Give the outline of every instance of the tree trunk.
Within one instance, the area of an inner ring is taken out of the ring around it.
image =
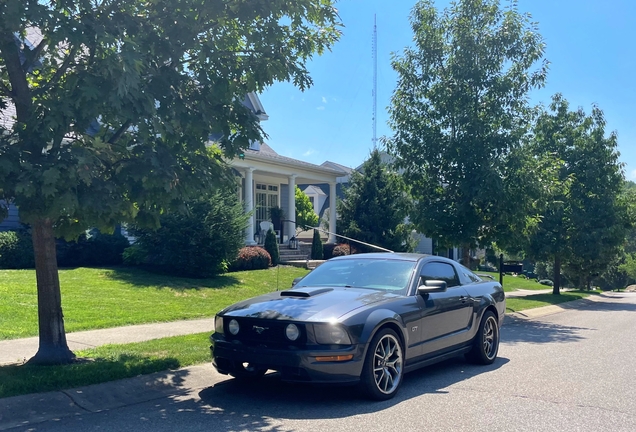
[[[555,295],[560,295],[560,273],[561,261],[560,256],[556,255],[555,258],[554,262],[553,293]]]
[[[56,256],[56,247],[52,223],[51,219],[38,219],[32,227],[32,234],[35,259],[38,299],[39,339],[39,349],[35,356],[28,361],[29,364],[47,365],[71,363],[76,357],[68,347],[65,333],[61,303],[61,295]]]
[[[462,247],[462,257],[461,262],[466,268],[471,269],[470,250],[470,245],[468,244],[463,244]]]

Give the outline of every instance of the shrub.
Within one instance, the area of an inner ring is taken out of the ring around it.
[[[333,243],[325,243],[323,246],[323,259],[327,260],[332,258],[334,256],[333,253],[334,250],[337,245]]]
[[[323,245],[318,230],[314,230],[314,232],[312,242],[311,259],[316,260],[322,260],[323,258]]]
[[[129,266],[138,266],[142,265],[146,256],[146,251],[144,251],[140,245],[134,245],[125,249],[122,256],[123,264]]]
[[[270,229],[267,233],[264,244],[264,248],[269,254],[271,258],[271,264],[274,266],[278,265],[280,258],[279,248],[277,239],[276,235],[274,231]]]
[[[240,249],[237,257],[229,266],[230,271],[254,270],[259,269],[267,269],[271,264],[271,258],[268,252],[264,249],[260,247],[253,247],[247,246]]]
[[[129,247],[129,242],[125,237],[120,234],[109,235],[100,233],[98,229],[93,229],[80,236],[77,241],[69,242],[62,240],[57,241],[58,266],[63,267],[104,266],[110,266],[122,264],[123,260],[122,256],[125,249]]]
[[[0,232],[0,269],[22,269],[34,267],[34,254],[31,235],[25,231],[8,231],[6,232]]]
[[[161,227],[156,230],[131,227],[130,233],[138,238],[136,243],[145,254],[142,261],[149,270],[181,276],[196,277],[211,277],[224,271],[227,267],[225,263],[234,260],[244,243],[245,237],[244,231],[249,221],[235,192],[231,190],[221,190],[207,199],[203,199],[187,204],[187,211],[164,214],[160,219]]]

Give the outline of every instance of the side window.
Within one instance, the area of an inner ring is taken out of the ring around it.
[[[462,285],[465,285],[473,283],[481,282],[481,279],[471,271],[467,268],[461,265],[458,265],[457,268],[458,268],[460,281]]]
[[[422,269],[420,276],[427,280],[442,280],[446,282],[448,287],[451,287],[459,285],[459,280],[457,275],[452,265],[444,263],[438,262],[426,263]]]

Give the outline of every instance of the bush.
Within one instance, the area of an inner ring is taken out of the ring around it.
[[[125,249],[122,256],[123,264],[129,266],[139,266],[143,264],[146,254],[146,252],[142,249],[140,245],[134,245]]]
[[[264,249],[260,247],[248,247],[250,246],[240,249],[237,257],[229,266],[230,271],[254,270],[261,269],[267,269],[271,264],[271,258],[268,252]]]
[[[200,278],[213,276],[227,270],[227,262],[234,260],[244,243],[248,218],[234,190],[218,191],[208,199],[187,203],[187,212],[176,212],[163,215],[160,219],[161,227],[156,230],[131,227],[130,234],[137,237],[136,247],[138,245],[144,256],[142,260],[144,266],[150,270],[174,275]],[[139,254],[136,250],[130,254]],[[134,261],[138,261],[137,255]]]
[[[318,231],[314,229],[314,232],[312,242],[311,259],[316,260],[322,260],[323,258],[323,245]]]
[[[350,249],[349,245],[345,244],[338,244],[333,250],[333,255],[334,257],[350,255]]]
[[[272,229],[267,232],[264,244],[264,248],[269,254],[271,258],[271,265],[276,266],[280,261],[280,256],[278,243],[276,235]]]
[[[57,256],[58,266],[63,267],[105,266],[121,265],[123,261],[123,253],[125,249],[129,247],[129,242],[125,237],[120,234],[109,235],[100,233],[97,229],[93,229],[80,236],[77,241],[69,242],[62,240],[57,240]]]
[[[548,279],[541,279],[543,280],[539,280],[539,283],[543,285],[549,286],[553,286],[553,281],[552,281]]]
[[[323,246],[323,259],[327,260],[332,258],[334,256],[333,253],[334,250],[337,245],[333,243],[325,243]]]
[[[31,235],[25,231],[8,231],[6,232],[0,232],[0,269],[19,269],[34,268],[35,264],[33,247]]]

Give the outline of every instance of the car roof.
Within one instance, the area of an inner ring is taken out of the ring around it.
[[[380,253],[369,253],[357,254],[335,257],[331,259],[336,260],[359,259],[382,259],[393,260],[414,261],[418,261],[429,257],[433,257],[434,255],[423,254],[413,253],[400,253],[382,252]],[[440,256],[435,258],[441,258]]]

